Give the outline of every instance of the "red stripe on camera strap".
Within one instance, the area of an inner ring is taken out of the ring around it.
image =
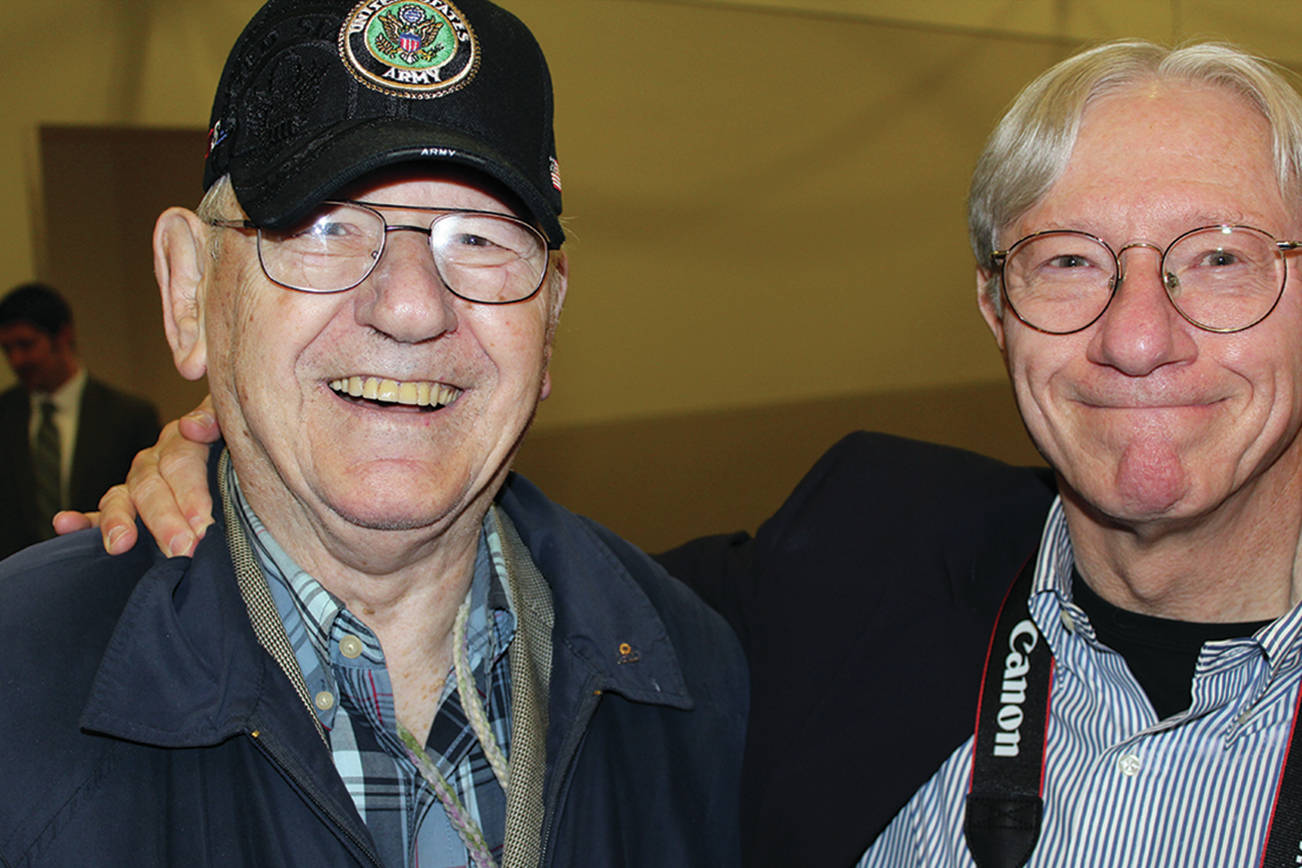
[[[1044,758],[1053,664],[1052,655],[1029,613],[1029,599],[1035,571],[1036,554],[1032,554],[1005,596],[988,647],[979,699],[973,746],[972,775],[966,800],[964,830],[970,852],[979,868],[1018,868],[1028,860],[1039,838],[1043,812],[1042,796]]]
[[[967,797],[964,830],[969,850],[979,868],[1019,868],[1029,860],[1039,838],[1043,815],[1044,764],[1054,663],[1050,650],[1030,614],[1029,603],[1038,552],[1029,558],[1005,597],[991,636],[982,678],[973,743],[972,773]],[[1302,709],[1302,690],[1299,690],[1260,865],[1264,868],[1299,868],[1302,864],[1302,738],[1297,722]]]

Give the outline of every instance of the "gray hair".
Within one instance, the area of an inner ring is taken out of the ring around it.
[[[196,215],[205,222],[228,219],[234,214],[243,214],[234,191],[229,174],[222,176],[209,187],[195,210]],[[209,230],[206,251],[212,261],[219,259],[220,247],[219,240],[220,234]]]
[[[1070,157],[1085,110],[1095,99],[1134,85],[1157,80],[1224,88],[1249,100],[1267,120],[1273,139],[1274,162],[1280,188],[1287,202],[1296,204],[1302,187],[1302,98],[1289,82],[1285,69],[1224,43],[1201,43],[1173,49],[1145,41],[1128,40],[1108,43],[1072,56],[1044,72],[1021,91],[992,133],[974,171],[969,196],[969,239],[979,266],[986,267],[991,251],[997,248],[997,233],[1034,206],[1060,177]],[[997,307],[1000,301],[996,274],[984,288]]]

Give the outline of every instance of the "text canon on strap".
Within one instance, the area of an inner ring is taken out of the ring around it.
[[[1037,557],[1033,553],[1009,589],[992,632],[982,679],[973,744],[972,779],[967,797],[964,830],[969,850],[978,868],[1020,868],[1031,856],[1039,837],[1043,813],[1044,764],[1054,663],[1050,650],[1030,614],[1029,604]],[[1300,689],[1260,865],[1264,868],[1295,868],[1302,865],[1302,739],[1297,726],[1302,697]]]

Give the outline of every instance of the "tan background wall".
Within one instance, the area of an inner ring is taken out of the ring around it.
[[[1134,34],[1167,41],[1196,37],[1228,38],[1287,63],[1302,62],[1302,29],[1293,3],[1184,0],[1169,3],[1059,0],[734,0],[505,0],[536,32],[552,63],[573,277],[555,365],[556,392],[544,407],[520,464],[561,499],[654,547],[692,532],[751,525],[767,513],[818,452],[847,429],[868,426],[972,446],[1014,460],[1033,460],[1004,388],[998,357],[975,311],[962,208],[968,174],[988,130],[1020,85],[1083,42]],[[14,37],[0,60],[8,103],[0,121],[1,288],[35,276],[59,281],[79,309],[82,350],[94,371],[158,400],[165,413],[177,413],[194,399],[168,362],[149,274],[147,217],[168,202],[192,205],[198,198],[202,135],[222,58],[257,2],[55,0],[8,11]],[[57,41],[42,37],[57,19]]]

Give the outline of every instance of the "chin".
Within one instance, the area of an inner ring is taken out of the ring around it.
[[[409,531],[432,527],[446,521],[464,508],[465,501],[464,492],[433,491],[411,486],[409,477],[404,486],[393,480],[372,480],[373,484],[358,487],[346,495],[325,498],[326,505],[343,521],[359,529],[387,531]]]
[[[443,509],[437,508],[434,498],[408,499],[387,498],[363,494],[356,498],[336,498],[327,500],[326,505],[339,519],[356,528],[371,530],[404,531],[426,528],[438,523],[455,510],[455,505],[443,504]]]
[[[365,530],[388,531],[410,531],[428,527],[435,522],[427,517],[352,515],[340,511],[339,516],[352,525]]]

